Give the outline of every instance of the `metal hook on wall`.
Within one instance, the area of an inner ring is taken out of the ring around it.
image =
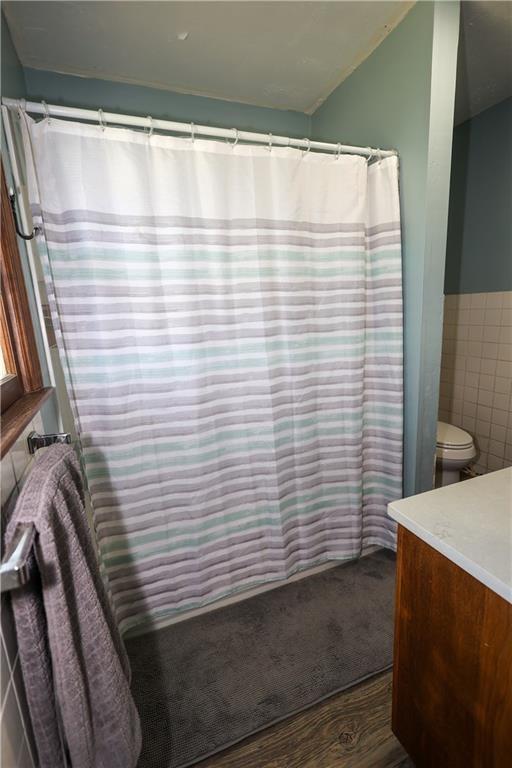
[[[13,216],[15,228],[17,235],[21,238],[25,240],[31,240],[41,232],[40,228],[36,226],[33,230],[31,234],[24,234],[20,229],[17,216],[16,205],[16,194],[11,187],[9,190],[9,199]]]

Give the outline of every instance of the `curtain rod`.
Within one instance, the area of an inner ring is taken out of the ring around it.
[[[3,98],[2,103],[9,108],[14,109],[20,108],[30,113],[93,122],[98,122],[102,125],[109,124],[147,128],[151,133],[155,130],[228,139],[235,143],[240,141],[278,146],[288,146],[296,148],[329,151],[339,154],[350,154],[381,158],[398,155],[397,150],[386,150],[317,141],[306,138],[300,139],[275,135],[245,131],[234,128],[229,129],[171,121],[153,118],[119,114],[71,107],[7,98]]]

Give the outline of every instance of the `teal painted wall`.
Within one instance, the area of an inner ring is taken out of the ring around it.
[[[456,127],[454,131],[445,281],[445,293],[450,294],[512,290],[512,98],[508,98]]]
[[[165,119],[224,127],[235,127],[241,130],[251,130],[296,137],[309,137],[311,118],[303,113],[248,105],[222,100],[183,94],[141,86],[98,79],[86,78],[27,68],[25,74],[27,98],[37,101],[43,99],[49,103],[93,109],[101,108],[109,111]]]
[[[13,45],[9,30],[2,12],[1,17],[1,92],[2,96],[12,96],[20,99],[26,95],[26,89],[23,69]]]
[[[404,342],[405,368],[404,491],[407,495],[432,488],[442,328],[442,305],[450,165],[459,17],[459,2],[421,2],[416,4],[401,23],[361,65],[331,95],[313,116],[312,138],[398,149],[400,156],[400,179],[403,246],[405,335]]]

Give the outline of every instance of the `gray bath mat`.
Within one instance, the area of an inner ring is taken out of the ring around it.
[[[143,744],[139,768],[183,768],[368,677],[389,667],[392,662],[393,606],[395,560],[392,553],[380,549],[373,554],[238,603],[151,633],[127,639],[126,644],[132,667],[132,691],[142,720]]]

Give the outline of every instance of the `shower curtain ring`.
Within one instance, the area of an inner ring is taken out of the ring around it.
[[[309,153],[311,146],[311,142],[309,138],[306,138],[303,140],[307,142],[307,149],[302,152],[302,155],[303,157]]]
[[[154,128],[153,123],[153,119],[152,117],[148,115],[147,118],[148,122],[149,120],[148,140],[153,134]]]
[[[368,165],[370,164],[375,155],[375,154],[374,150],[370,147],[367,147],[368,157],[367,156],[367,161]]]
[[[337,146],[336,157],[336,161],[340,159],[339,158],[341,153],[341,143],[338,143]]]
[[[235,128],[234,130],[235,134],[235,138],[233,142],[231,144],[232,147],[234,147],[238,144],[239,138],[239,133],[238,129]]]
[[[42,100],[42,102],[41,102],[43,107],[45,116],[48,123],[49,125],[51,121],[50,119],[50,115],[49,108],[46,102],[47,101]]]
[[[269,138],[268,151],[271,152],[272,150],[272,133],[270,133],[268,134]]]
[[[99,111],[98,112],[99,125],[101,128],[103,132],[107,126],[104,117],[103,110],[101,108],[97,110]]]
[[[193,144],[195,141],[195,126],[193,122],[191,122],[190,125],[191,140]]]

